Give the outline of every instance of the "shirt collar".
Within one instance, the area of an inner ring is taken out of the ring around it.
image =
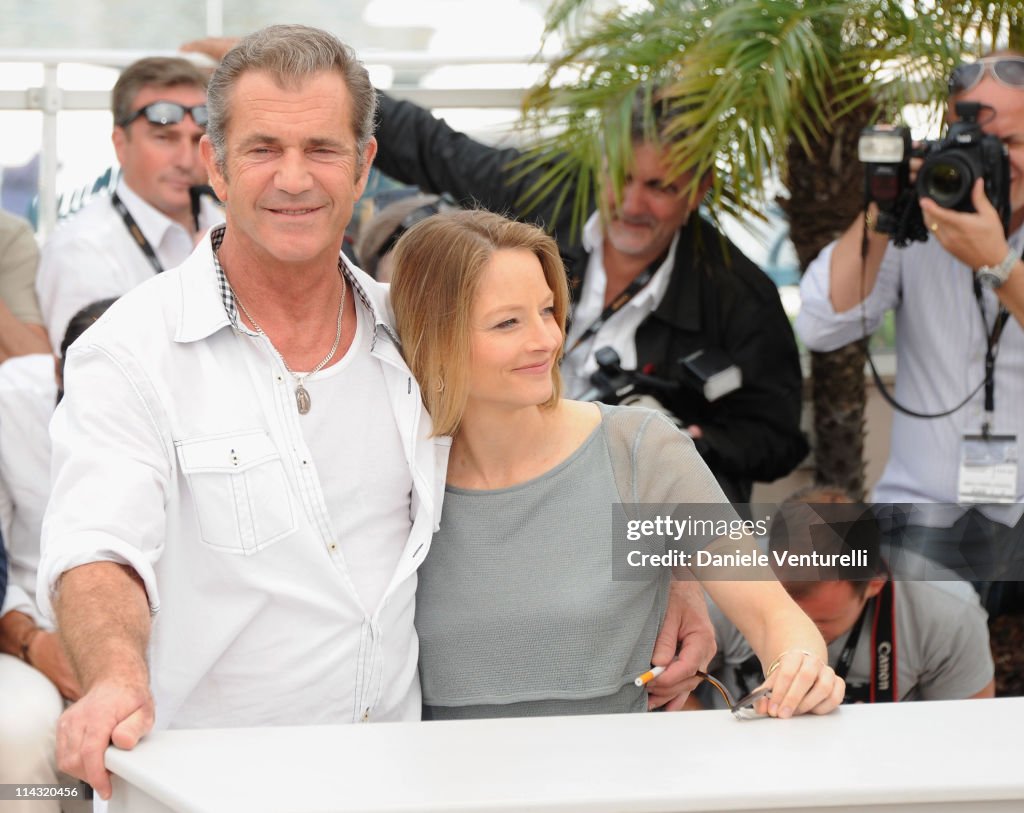
[[[219,253],[226,231],[226,224],[220,224],[212,229],[209,235],[209,245],[211,252],[215,279],[221,307],[216,314],[210,314],[211,318],[205,322],[205,327],[198,325],[199,333],[180,330],[178,338],[181,342],[204,338],[219,328],[228,325],[236,330],[251,335],[256,335],[239,317],[235,296],[219,258]],[[379,330],[383,330],[395,345],[399,344],[397,336],[388,320],[381,315],[386,312],[386,303],[383,296],[373,297],[360,282],[354,269],[349,267],[344,255],[339,255],[338,265],[339,271],[349,283],[352,290],[369,314],[373,317],[375,328],[371,345],[371,351],[375,345]],[[188,312],[187,306],[183,311]]]
[[[184,227],[164,214],[146,201],[129,187],[122,178],[117,185],[116,192],[128,209],[143,235],[153,248],[157,250],[162,242],[168,230],[175,227],[184,231]]]
[[[592,254],[602,250],[603,244],[603,225],[599,211],[594,211],[585,223],[582,234],[582,243],[587,254]]]

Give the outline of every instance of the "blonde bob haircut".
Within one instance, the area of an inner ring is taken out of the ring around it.
[[[555,241],[541,229],[482,210],[461,210],[436,214],[415,225],[398,240],[393,253],[394,273],[391,284],[391,298],[404,357],[420,386],[426,407],[433,421],[433,436],[454,435],[459,428],[468,398],[471,351],[471,311],[481,279],[495,252],[502,250],[527,250],[537,258],[554,297],[554,314],[564,339],[568,304],[568,291],[564,267]],[[561,397],[561,379],[557,362],[552,368],[553,395],[540,407],[552,408]]]

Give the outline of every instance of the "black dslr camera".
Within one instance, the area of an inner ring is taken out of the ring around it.
[[[998,137],[985,134],[978,123],[979,114],[984,105],[971,102],[956,102],[956,110],[959,120],[950,124],[942,140],[922,142],[916,150],[912,146],[909,128],[881,125],[867,128],[862,132],[858,144],[859,159],[865,166],[865,203],[876,202],[880,211],[876,231],[891,235],[894,244],[902,247],[913,241],[924,241],[928,237],[919,206],[919,197],[928,197],[944,208],[968,212],[975,211],[970,195],[976,178],[983,178],[987,196],[1000,215],[1005,233],[1009,228],[1010,211],[1009,196],[1010,179],[1007,149]],[[925,158],[912,187],[909,181],[909,161],[912,156]]]

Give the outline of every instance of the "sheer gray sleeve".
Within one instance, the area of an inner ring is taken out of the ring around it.
[[[604,420],[612,466],[619,495],[622,503],[726,503],[727,499],[711,472],[697,451],[691,438],[680,431],[664,416],[657,412],[639,407],[605,407]]]

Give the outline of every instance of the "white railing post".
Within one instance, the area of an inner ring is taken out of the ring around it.
[[[41,238],[45,239],[55,227],[57,218],[57,200],[58,136],[57,119],[61,106],[61,93],[57,79],[57,65],[52,63],[44,64],[43,87],[29,90],[29,105],[41,110],[43,119],[42,124],[42,141],[40,157],[38,187],[39,202],[38,207],[38,230]]]
[[[206,0],[206,36],[211,37],[218,37],[223,36],[223,0]]]

